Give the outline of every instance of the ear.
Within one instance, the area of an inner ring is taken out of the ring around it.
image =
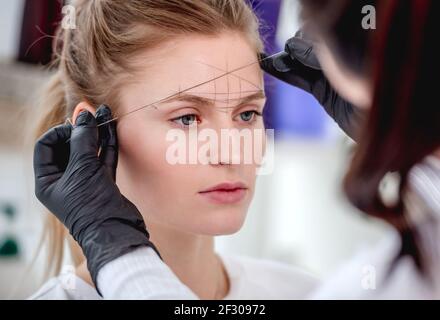
[[[72,117],[72,123],[75,124],[78,116],[82,111],[86,110],[94,115],[95,115],[96,111],[93,107],[88,104],[87,102],[83,101],[84,102],[80,102],[75,108]]]

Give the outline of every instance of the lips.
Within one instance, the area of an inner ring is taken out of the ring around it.
[[[218,204],[232,204],[240,202],[246,195],[248,189],[245,184],[238,182],[240,183],[222,183],[215,186],[207,189],[203,191],[199,192],[199,194],[209,201]]]

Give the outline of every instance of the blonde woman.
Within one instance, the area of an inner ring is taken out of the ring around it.
[[[58,274],[66,229],[56,218],[60,219],[83,249],[84,255],[74,241],[69,242],[76,267],[75,273],[52,278],[31,298],[38,299],[101,299],[96,289],[97,270],[111,260],[138,247],[151,247],[158,251],[164,263],[195,297],[203,299],[291,299],[304,297],[315,285],[315,279],[303,272],[282,264],[217,254],[214,250],[214,236],[236,233],[242,227],[254,190],[258,163],[236,164],[229,158],[215,159],[214,154],[210,154],[209,164],[172,165],[165,158],[171,143],[166,138],[171,129],[179,129],[188,134],[190,128],[209,129],[219,132],[224,129],[264,129],[262,114],[265,102],[263,76],[257,61],[262,48],[257,20],[245,0],[229,0],[130,0],[126,1],[89,0],[75,2],[77,28],[60,32],[58,42],[58,69],[43,101],[38,136],[57,125],[39,140],[35,152],[36,188],[37,196],[56,216],[50,215],[46,235],[51,242],[52,261]],[[54,156],[55,147],[63,165],[55,165],[45,157]],[[137,109],[170,96],[175,97],[141,110]],[[70,287],[63,285],[66,276],[75,284]],[[247,64],[250,66],[224,76],[220,76]],[[175,94],[200,83],[205,83],[181,94]],[[60,125],[69,117],[75,125]],[[102,102],[112,107],[104,107],[96,110]],[[119,116],[117,123],[107,121]],[[93,221],[101,219],[98,227]],[[98,144],[102,150],[98,158]],[[99,143],[97,123],[103,124],[99,127]]]

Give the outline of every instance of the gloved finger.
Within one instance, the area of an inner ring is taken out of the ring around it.
[[[260,53],[260,65],[262,69],[266,71],[266,69],[273,72],[278,72],[283,73],[291,71],[292,67],[293,67],[293,63],[292,59],[288,53],[284,52],[271,56],[268,56],[268,55],[264,53]]]
[[[259,55],[264,58],[260,60],[260,65],[263,70],[276,78],[289,84],[304,90],[312,94],[312,87],[318,78],[322,76],[322,72],[307,67],[297,60],[292,60],[290,57],[286,58],[286,56],[280,56],[270,57],[265,59],[264,57],[268,57],[264,53]],[[278,59],[283,59],[283,62],[275,61]]]
[[[314,51],[314,43],[308,40],[300,38],[295,36],[286,41],[285,51],[290,55],[292,59],[296,59],[304,65],[310,68],[317,70],[321,70],[321,66],[317,57]]]
[[[107,145],[109,137],[108,127],[108,123],[107,122],[112,119],[111,111],[109,107],[105,105],[101,105],[97,110],[95,116],[98,129],[99,137],[99,144],[101,148],[103,148]]]
[[[116,122],[114,121],[106,123],[108,121],[112,119],[111,109],[105,105],[101,105],[98,109],[96,113],[96,119],[98,124],[107,123],[105,124],[99,127],[99,133],[101,149],[101,152],[99,156],[101,162],[106,169],[109,173],[115,182],[116,176],[116,171],[118,159],[118,149],[116,129]]]
[[[293,62],[289,55],[286,52],[284,55],[270,56],[264,53],[260,53],[260,66],[264,71],[273,76],[283,81],[289,82],[291,76],[291,72],[294,67]]]
[[[52,128],[37,140],[34,149],[33,163],[35,176],[38,179],[59,172],[62,174],[67,166],[70,152],[69,144],[67,142],[71,135],[72,128],[70,124],[64,124]]]
[[[98,156],[98,130],[96,120],[94,116],[90,112],[86,111],[82,111],[77,118],[74,126],[73,127],[70,142],[70,148],[71,150],[69,163],[74,162],[79,158],[88,157]]]

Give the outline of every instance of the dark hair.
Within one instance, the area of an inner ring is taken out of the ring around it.
[[[320,33],[324,33],[325,38],[329,40],[331,49],[335,51],[337,57],[338,57],[354,71],[363,73],[368,71],[370,59],[368,54],[369,40],[373,30],[362,28],[362,20],[364,16],[362,12],[364,7],[368,5],[376,5],[376,0],[359,0],[355,1],[343,0],[336,1],[328,0],[302,0],[303,6],[302,17],[307,20],[309,26],[316,27]]]
[[[430,43],[437,40],[437,13],[440,8],[440,2],[429,0],[407,1],[391,0],[381,1],[317,0],[303,0],[304,14],[322,31],[329,34],[335,44],[334,49],[341,61],[356,71],[368,68],[374,88],[373,104],[366,121],[349,171],[345,179],[344,187],[349,199],[355,206],[368,214],[385,220],[398,230],[402,239],[401,251],[398,257],[410,255],[421,271],[425,271],[424,260],[416,229],[411,226],[403,201],[403,197],[408,188],[407,176],[411,168],[440,147],[440,110],[436,76],[440,71],[440,55],[439,46]],[[379,185],[388,172],[397,172],[400,177],[399,199],[393,206],[386,205],[381,197]],[[377,30],[370,31],[361,29],[360,19],[361,7],[367,4],[375,5],[377,13]],[[323,13],[337,5],[338,12],[330,18],[324,19]]]

